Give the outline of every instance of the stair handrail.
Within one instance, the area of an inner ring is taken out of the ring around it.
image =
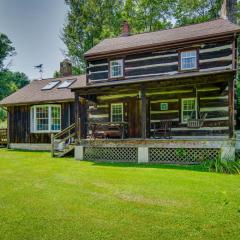
[[[75,137],[76,136],[76,132],[74,131],[75,132],[71,134],[70,132],[71,130],[75,129],[75,123],[72,124],[60,132],[54,135],[53,133],[51,136],[51,153],[52,157],[55,157],[55,153],[56,151],[55,147],[56,141],[59,145],[60,142],[65,142],[70,139]],[[62,138],[59,138],[65,135],[67,132],[68,134],[69,135]],[[67,145],[69,145],[68,143]]]
[[[63,135],[74,128],[75,128],[75,123],[73,123],[73,124],[66,128],[60,132],[54,135],[54,138],[57,139],[61,136]]]

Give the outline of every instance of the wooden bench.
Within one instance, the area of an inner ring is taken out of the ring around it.
[[[111,138],[120,138],[124,139],[126,135],[126,127],[127,123],[123,122],[119,123],[111,122],[104,122],[100,123],[91,123],[89,124],[90,134],[90,138],[95,138],[93,139],[100,138],[104,139]]]

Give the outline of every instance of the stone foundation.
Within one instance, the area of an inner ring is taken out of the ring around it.
[[[51,151],[51,144],[39,144],[23,143],[10,143],[9,148],[11,149],[22,150],[39,151]]]

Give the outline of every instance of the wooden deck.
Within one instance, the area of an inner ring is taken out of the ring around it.
[[[8,142],[7,137],[7,128],[2,128],[4,129],[0,129],[0,146],[6,146]]]
[[[170,139],[156,139],[152,138],[144,139],[138,138],[116,139],[84,139],[80,140],[79,145],[85,146],[106,147],[138,147],[140,146],[145,147],[149,147],[172,148],[220,148],[224,146],[233,145],[235,144],[235,139],[230,139],[226,136],[200,136],[196,138],[196,136],[186,136],[184,137],[180,136],[178,137],[174,137]]]

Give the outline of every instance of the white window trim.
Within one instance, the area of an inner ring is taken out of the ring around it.
[[[124,120],[124,108],[123,103],[112,103],[111,106],[111,122],[113,122],[112,116],[113,116],[112,112],[113,114],[113,106],[120,105],[121,105],[122,109],[122,118],[121,122],[125,121]]]
[[[30,127],[31,133],[56,133],[61,131],[61,126],[62,122],[61,115],[61,105],[57,104],[46,104],[44,105],[35,105],[31,107],[30,112]],[[48,130],[37,130],[36,127],[36,108],[38,107],[48,107]],[[60,130],[51,130],[52,121],[51,116],[52,107],[59,107],[60,109]]]
[[[182,51],[180,53],[180,69],[183,71],[192,70],[196,70],[198,67],[198,61],[197,63],[198,59],[198,51],[196,49],[192,49],[194,50]],[[195,67],[191,68],[183,68],[182,59],[184,58],[188,58],[186,57],[182,57],[182,54],[187,52],[195,52],[196,54],[195,63]]]
[[[123,68],[124,64],[123,59],[112,59],[114,60],[110,60],[109,65],[109,74],[110,78],[119,78],[123,77],[123,73],[124,69]],[[114,62],[115,61],[120,61],[121,65],[121,75],[117,76],[112,76],[112,62]]]
[[[198,116],[198,110],[197,112],[198,107],[197,98],[182,98],[181,101],[181,123],[183,124],[187,124],[187,122],[185,121],[183,121],[183,111],[184,113],[183,108],[183,104],[184,100],[195,100],[195,105],[196,117],[197,120]]]

